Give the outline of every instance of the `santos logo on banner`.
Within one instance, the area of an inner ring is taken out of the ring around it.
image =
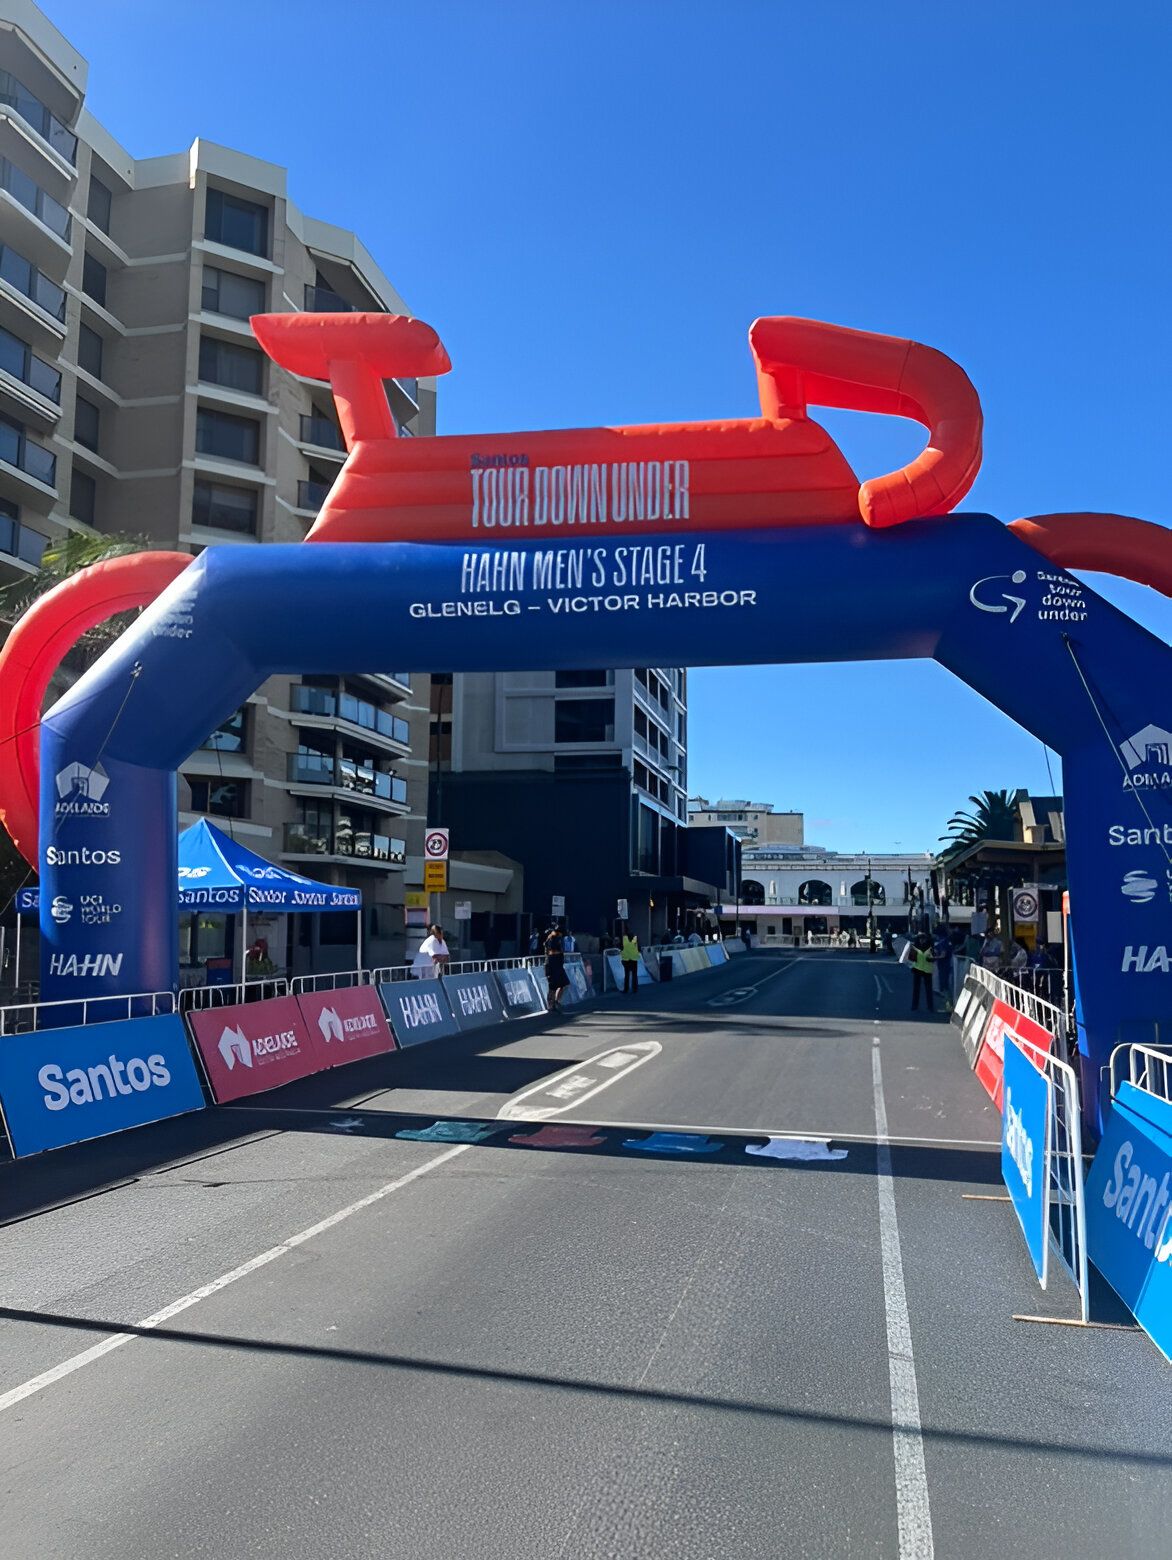
[[[1164,1354],[1172,1361],[1172,1104],[1124,1082],[1114,1100],[1086,1185],[1087,1250],[1090,1258]]]
[[[1049,1185],[1051,1081],[1034,1064],[1009,1034],[1005,1036],[1002,1079],[1004,1084],[1001,1163],[1002,1175],[1020,1221],[1033,1264],[1043,1289],[1047,1282],[1049,1235]]]
[[[0,1046],[0,1097],[13,1148],[18,1157],[82,1141],[202,1108],[205,1101],[179,1016],[171,1015],[39,1032],[35,1046],[10,1043]]]

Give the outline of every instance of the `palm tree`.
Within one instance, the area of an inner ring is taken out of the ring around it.
[[[968,797],[975,812],[957,812],[948,822],[948,833],[940,838],[950,844],[945,856],[983,840],[1015,841],[1017,837],[1018,815],[1016,802],[1018,793],[1005,790],[987,791]]]
[[[1019,817],[1016,800],[1021,793],[1003,790],[986,791],[968,798],[973,807],[973,812],[959,811],[948,822],[949,833],[939,838],[948,844],[941,857],[941,864],[947,874],[952,859],[965,849],[982,841],[1013,841],[1017,840]],[[1003,885],[995,891],[998,917],[1003,936],[1008,936],[1010,923],[1009,910],[1009,888]]]
[[[151,544],[145,537],[120,534],[98,534],[76,531],[69,531],[47,544],[37,573],[22,578],[0,590],[0,630],[10,627],[39,599],[64,580],[92,565],[112,558],[148,550]],[[114,619],[86,634],[80,643],[104,649],[120,632],[126,621],[125,617]]]

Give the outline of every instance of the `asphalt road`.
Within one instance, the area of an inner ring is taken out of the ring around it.
[[[1172,1377],[1142,1333],[1014,1321],[1014,1313],[1075,1315],[1073,1290],[1038,1291],[1011,1207],[999,1198],[998,1122],[943,1019],[909,1015],[905,973],[883,958],[823,953],[743,956],[726,968],[580,1011],[357,1064],[243,1104],[0,1169],[0,1555],[24,1557],[561,1557],[1161,1555],[1172,1531]]]

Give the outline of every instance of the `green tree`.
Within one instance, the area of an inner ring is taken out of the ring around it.
[[[1003,789],[969,796],[973,811],[959,811],[948,821],[948,833],[939,839],[947,845],[940,858],[947,873],[951,861],[966,849],[983,841],[1015,841],[1018,837],[1019,816],[1017,807],[1018,791],[1011,792]],[[1010,924],[1008,887],[1003,885],[994,892],[997,914],[1003,937],[1008,935]]]

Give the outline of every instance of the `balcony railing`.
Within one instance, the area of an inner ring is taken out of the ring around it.
[[[297,508],[317,513],[323,505],[330,490],[331,484],[299,479],[297,487]]]
[[[6,158],[0,157],[0,186],[62,239],[68,240],[71,228],[71,219],[68,210]]]
[[[48,451],[28,438],[23,429],[5,419],[0,419],[0,460],[22,471],[27,475],[49,487],[55,487],[56,457]]]
[[[64,290],[46,276],[31,262],[8,245],[0,245],[0,277],[32,301],[47,314],[59,322],[64,322],[66,297]]]
[[[286,854],[309,855],[339,855],[386,862],[390,865],[404,865],[406,858],[406,846],[404,840],[368,831],[347,829],[325,830],[300,822],[285,824],[284,835],[284,850]]]
[[[56,152],[72,165],[76,165],[78,139],[56,115],[15,77],[6,71],[0,71],[0,102],[12,108],[48,142]]]
[[[345,720],[405,745],[409,745],[409,728],[407,722],[349,694],[299,685],[295,685],[291,691],[291,705],[294,712]]]
[[[318,447],[332,449],[341,452],[345,452],[345,445],[340,429],[327,417],[303,414],[300,418],[300,438],[302,442],[312,444]]]
[[[48,544],[48,538],[35,530],[22,525],[15,518],[0,514],[0,553],[6,554],[34,566],[40,566],[45,548]]]
[[[304,308],[308,312],[325,312],[329,313],[342,312],[355,312],[355,306],[328,288],[306,284]]]
[[[378,769],[371,763],[344,757],[337,761],[324,754],[295,753],[288,756],[286,777],[292,783],[335,786],[395,803],[407,804],[407,781],[401,777]]]
[[[56,404],[60,403],[62,376],[58,370],[35,354],[27,344],[8,331],[0,327],[0,368],[15,378],[21,381],[46,399]]]

